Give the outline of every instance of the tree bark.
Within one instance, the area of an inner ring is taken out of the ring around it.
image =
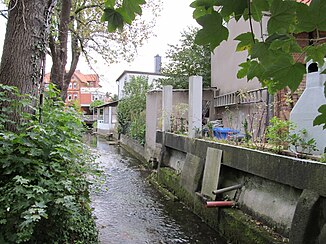
[[[64,88],[61,92],[61,97],[65,100],[67,96],[67,90],[72,77],[77,67],[77,66],[81,52],[80,48],[79,47],[79,41],[75,34],[73,33],[71,33],[71,48],[72,58],[69,71],[65,73],[64,78],[64,84],[63,88]]]
[[[67,95],[67,91],[70,80],[70,78],[68,84],[65,80],[66,70],[65,70],[67,62],[67,52],[68,36],[70,19],[70,15],[72,0],[61,0],[60,18],[58,39],[56,43],[53,36],[50,36],[49,42],[51,53],[53,64],[51,70],[51,74],[50,79],[52,83],[54,83],[61,92],[61,97],[64,102]]]
[[[48,28],[52,10],[55,4],[56,0],[35,0],[31,1],[27,0],[11,0],[9,4],[10,11],[8,15],[8,19],[6,33],[3,48],[3,52],[0,67],[0,83],[7,85],[16,86],[21,94],[29,94],[34,96],[38,96],[39,87],[42,77],[41,73],[42,67],[42,62],[44,59],[48,36]],[[21,111],[12,112],[12,119],[19,124]],[[13,130],[15,128],[8,128]]]

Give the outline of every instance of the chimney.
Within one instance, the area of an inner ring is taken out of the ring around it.
[[[161,56],[160,56],[157,54],[154,58],[154,63],[155,61],[154,66],[154,72],[157,73],[161,73]]]

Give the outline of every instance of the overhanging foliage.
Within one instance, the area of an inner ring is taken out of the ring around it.
[[[298,87],[302,80],[305,73],[305,65],[299,61],[300,57],[305,57],[307,62],[311,60],[317,63],[321,68],[324,64],[324,58],[326,54],[326,46],[325,42],[326,36],[326,0],[312,0],[309,4],[305,4],[298,1],[285,0],[197,0],[190,5],[195,9],[193,15],[202,28],[197,34],[196,39],[198,44],[210,45],[212,51],[219,46],[222,41],[228,39],[228,32],[225,23],[234,18],[237,22],[242,18],[248,22],[248,32],[240,34],[235,40],[239,41],[237,51],[247,51],[248,55],[248,60],[240,65],[241,68],[238,74],[239,78],[247,77],[249,81],[256,76],[263,86],[267,86],[270,92],[273,93],[286,87],[289,87],[294,92]],[[267,33],[259,33],[259,38],[255,36],[253,29],[253,21],[262,22],[264,17],[268,19],[267,26]],[[310,44],[304,47],[297,44],[297,35],[300,33],[310,33],[310,37],[303,40]],[[315,125],[320,124],[326,125],[326,113],[322,106],[318,111],[322,113],[315,122]]]

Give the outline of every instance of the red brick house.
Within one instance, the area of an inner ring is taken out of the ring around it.
[[[99,83],[99,76],[96,74],[83,74],[77,69],[71,79],[70,83],[68,87],[67,97],[65,103],[68,104],[74,103],[80,106],[82,111],[86,114],[92,114],[89,108],[91,103],[96,100],[105,100],[105,93],[99,90],[101,87]],[[44,79],[45,85],[50,83],[50,73],[46,74]]]

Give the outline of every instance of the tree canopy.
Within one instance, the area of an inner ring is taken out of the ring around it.
[[[132,22],[129,22],[114,32],[108,32],[107,25],[103,20],[102,14],[106,12],[103,0],[60,0],[57,4],[52,18],[49,42],[50,52],[52,58],[53,64],[51,72],[51,79],[58,87],[62,92],[62,98],[65,99],[68,85],[79,61],[81,55],[83,55],[90,66],[98,61],[109,64],[123,60],[131,61],[137,52],[137,48],[143,44],[145,40],[152,35],[152,28],[155,24],[156,18],[160,10],[161,1],[156,1],[150,0],[142,6],[144,13],[148,15],[145,17],[139,15],[135,16]],[[66,68],[67,58],[71,56],[71,63]],[[69,40],[70,36],[71,48],[67,47]]]
[[[205,46],[199,45],[194,42],[196,33],[199,30],[196,28],[190,27],[181,33],[181,38],[178,44],[170,44],[166,56],[168,60],[162,67],[162,73],[166,75],[171,78],[161,79],[160,82],[163,85],[171,85],[175,88],[182,88],[187,89],[189,76],[198,75],[203,77],[203,83],[204,87],[210,87],[211,67],[211,59],[210,50],[208,45]]]

